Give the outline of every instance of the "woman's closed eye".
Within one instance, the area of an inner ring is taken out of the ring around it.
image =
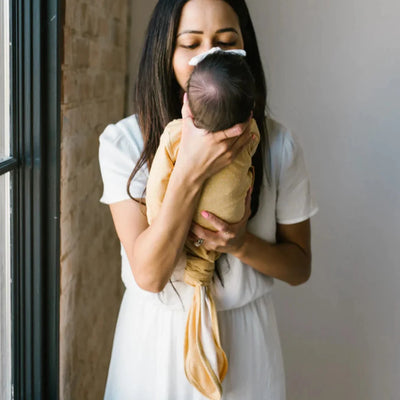
[[[226,42],[221,42],[221,41],[216,43],[216,46],[223,48],[224,47],[230,47],[235,46],[237,42],[236,41]]]
[[[178,46],[186,49],[194,49],[198,47],[199,45],[198,43],[194,43],[192,44],[181,44]]]
[[[216,42],[214,46],[222,48],[233,47],[236,45],[236,42]],[[185,45],[181,44],[180,47],[185,49],[189,49],[191,50],[196,49],[199,45],[200,44],[195,44]]]

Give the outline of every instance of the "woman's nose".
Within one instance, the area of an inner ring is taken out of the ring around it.
[[[200,53],[203,53],[209,51],[213,46],[214,48],[212,41],[205,41],[203,45],[202,44]]]

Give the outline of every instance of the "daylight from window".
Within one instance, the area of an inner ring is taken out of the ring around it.
[[[11,389],[11,289],[10,244],[10,172],[0,174],[0,319],[0,398],[7,400],[12,398]],[[0,3],[0,168],[10,155],[10,92],[9,90],[10,80],[9,61],[10,63],[9,50],[9,0],[1,0]]]

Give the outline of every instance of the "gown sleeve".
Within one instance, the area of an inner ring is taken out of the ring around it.
[[[282,147],[281,166],[278,178],[276,214],[276,221],[281,224],[294,224],[306,220],[317,213],[318,207],[311,194],[309,174],[305,163],[302,149],[297,137],[289,131],[286,131]]]
[[[123,200],[130,199],[127,190],[127,185],[129,177],[140,157],[143,147],[143,140],[135,115],[120,121],[116,124],[111,124],[107,126],[99,138],[99,161],[101,174],[103,182],[103,193],[100,202],[107,204],[118,202]],[[148,175],[147,167],[145,164],[135,176],[130,185],[130,193],[133,198],[141,198],[145,197],[145,191]]]

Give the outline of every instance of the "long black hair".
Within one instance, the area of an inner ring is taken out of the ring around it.
[[[172,60],[175,48],[177,31],[179,26],[182,9],[189,0],[159,0],[155,7],[148,26],[144,46],[142,53],[135,87],[134,100],[135,109],[144,140],[144,149],[128,181],[127,190],[130,197],[129,189],[132,179],[145,163],[150,167],[164,128],[170,121],[181,117],[182,97],[182,91],[175,77]],[[266,121],[266,105],[267,91],[264,73],[253,26],[247,6],[244,0],[224,0],[234,10],[238,17],[246,54],[246,60],[256,81],[255,105],[253,116],[257,123],[260,133],[260,143],[253,157],[252,162],[255,168],[255,178],[251,203],[252,217],[256,213],[259,203],[259,197],[263,171],[263,153],[268,142],[268,133]]]

